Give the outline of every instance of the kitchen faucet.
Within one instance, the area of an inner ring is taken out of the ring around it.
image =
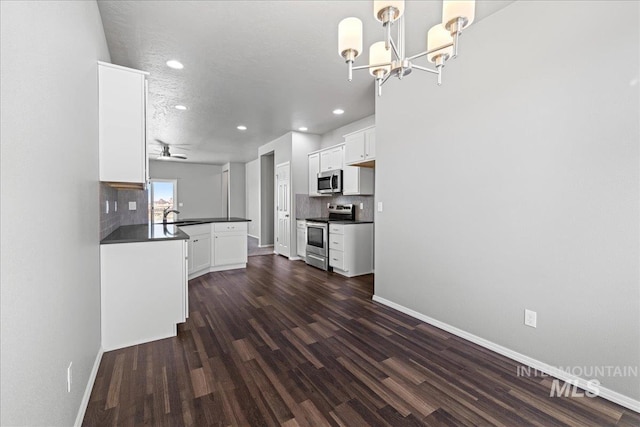
[[[170,207],[167,207],[167,208],[163,210],[163,224],[166,225],[167,223],[167,218],[168,214],[173,213],[180,214],[180,212],[179,211],[174,209],[170,209]]]

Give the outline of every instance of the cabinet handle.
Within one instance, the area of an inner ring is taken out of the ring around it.
[[[337,261],[339,260],[335,258],[331,258],[333,259],[332,260]]]
[[[359,156],[362,158],[365,156],[361,155]]]
[[[194,243],[199,241],[197,239],[192,241],[194,242]]]
[[[336,241],[332,242],[334,244],[338,244],[338,242],[334,242]]]

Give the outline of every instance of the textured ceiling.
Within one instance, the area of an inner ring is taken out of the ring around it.
[[[258,146],[305,125],[310,133],[321,134],[374,113],[374,83],[366,71],[355,72],[353,82],[347,82],[346,65],[337,52],[337,27],[340,20],[349,16],[359,17],[364,23],[364,54],[356,60],[356,66],[368,62],[368,45],[383,38],[382,26],[372,17],[373,1],[117,1],[99,0],[98,3],[113,63],[150,72],[149,81],[149,141],[159,139],[170,144],[189,144],[171,149],[172,153],[186,152],[189,162],[222,164],[228,162],[245,162],[256,158]],[[441,19],[442,1],[409,1],[406,7],[407,55],[425,50],[427,30]],[[507,5],[510,1],[481,1],[477,3],[476,21]],[[185,65],[183,70],[170,69],[165,64],[168,59],[177,59]],[[333,115],[332,110],[339,107],[346,111],[341,117]],[[188,111],[175,110],[177,104],[187,105]],[[235,129],[240,123],[248,127],[245,132]],[[433,84],[431,76],[419,75],[424,79]],[[420,59],[419,63],[426,66],[426,59]]]

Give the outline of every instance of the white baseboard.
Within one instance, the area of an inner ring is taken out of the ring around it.
[[[259,248],[274,247],[274,244],[268,244],[264,245],[260,245],[258,246]]]
[[[427,316],[408,308],[378,296],[374,295],[372,300],[389,307],[462,338],[542,372],[561,380],[570,382],[583,390],[590,391],[588,380],[582,378],[502,346]],[[637,412],[640,412],[640,401],[611,390],[600,385],[598,388],[599,392],[598,396]]]
[[[102,347],[100,347],[87,383],[74,425],[74,426],[79,427],[81,426],[84,418],[89,401],[92,390],[96,379],[99,367],[104,351]]]
[[[259,238],[258,236],[254,236],[254,235],[248,233],[248,236],[256,239],[260,239]]]

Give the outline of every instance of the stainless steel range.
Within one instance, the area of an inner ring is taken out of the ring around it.
[[[329,253],[329,222],[334,221],[355,221],[355,210],[353,204],[348,204],[344,205],[329,205],[329,216],[321,218],[310,218],[306,220],[307,228],[306,264],[325,270],[329,270],[329,263],[328,259]]]

